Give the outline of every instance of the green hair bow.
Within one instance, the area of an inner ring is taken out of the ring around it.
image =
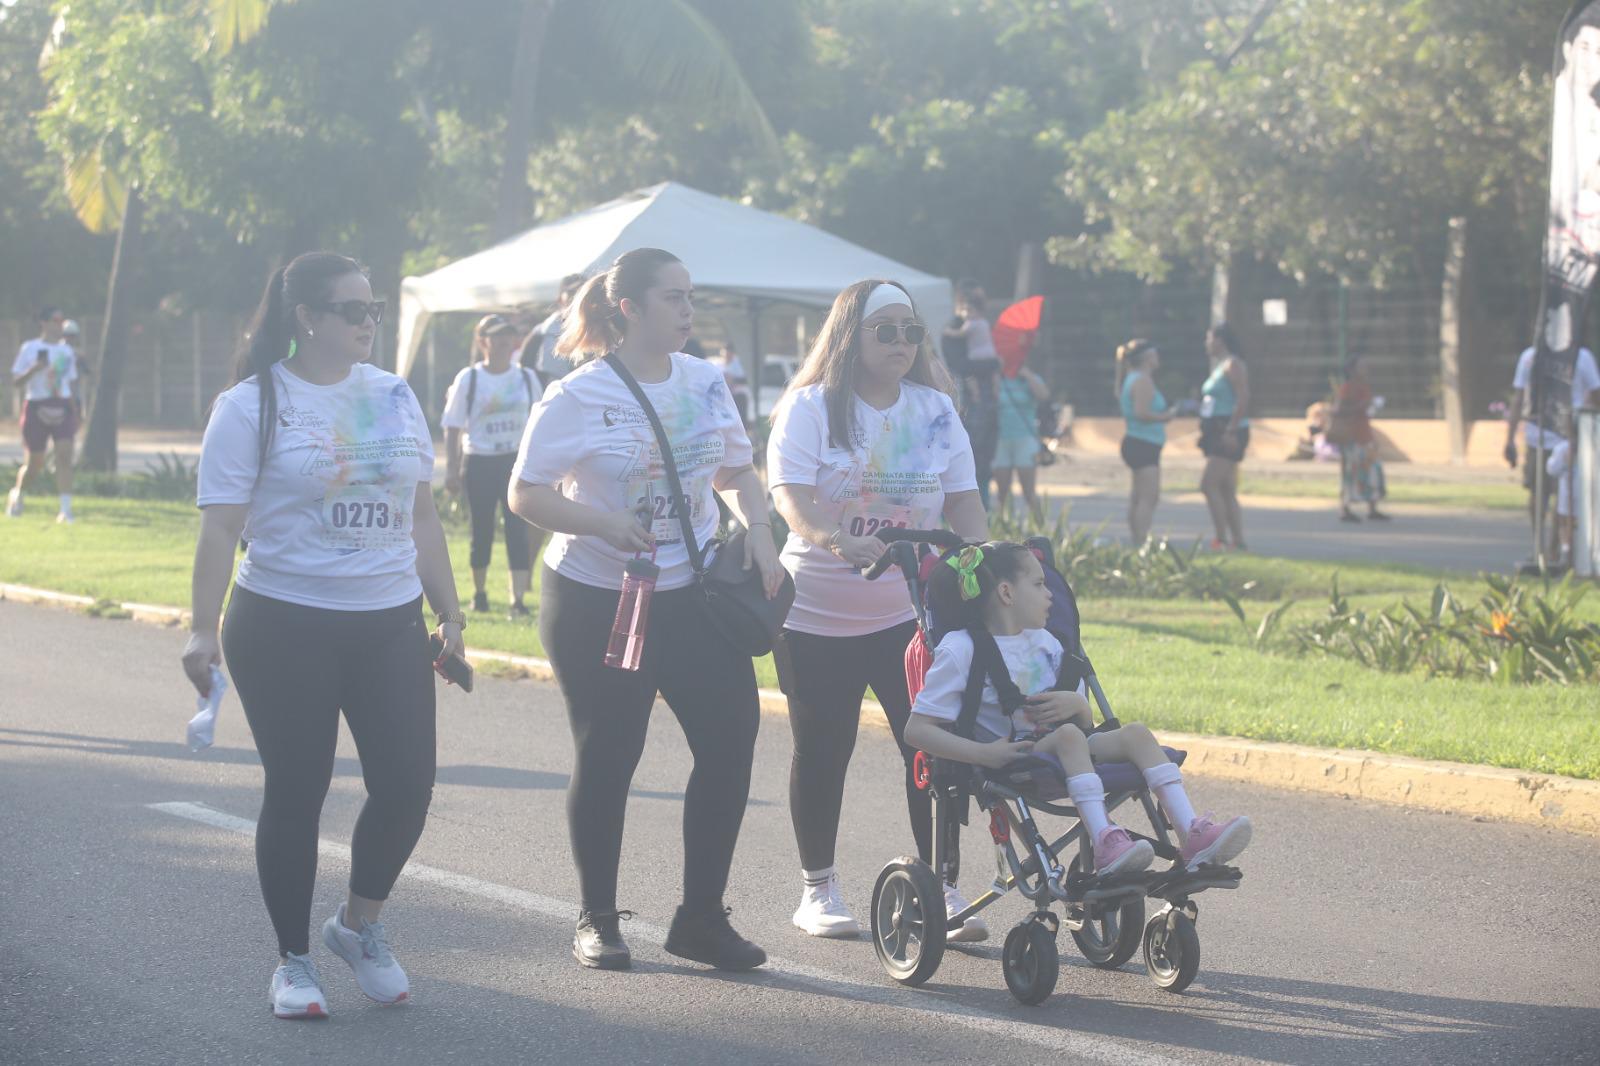
[[[978,598],[982,592],[977,572],[984,559],[984,553],[978,545],[967,545],[956,555],[946,560],[946,563],[960,575],[960,596],[963,601],[969,601]]]

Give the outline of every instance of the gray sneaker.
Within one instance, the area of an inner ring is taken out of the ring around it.
[[[393,957],[383,924],[363,921],[359,931],[351,930],[344,925],[345,906],[341,904],[339,910],[324,923],[323,938],[325,945],[349,964],[363,993],[379,1004],[394,1004],[408,1000],[409,986],[407,975]]]
[[[329,1014],[328,1005],[320,983],[320,974],[308,955],[288,954],[273,974],[269,994],[274,1017],[293,1020],[327,1018]]]

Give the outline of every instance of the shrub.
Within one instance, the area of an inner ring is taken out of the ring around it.
[[[1484,574],[1487,590],[1474,605],[1459,601],[1443,583],[1436,586],[1426,611],[1404,601],[1376,612],[1352,606],[1340,591],[1334,575],[1327,612],[1321,619],[1291,628],[1290,637],[1298,651],[1336,655],[1385,672],[1421,672],[1427,675],[1494,680],[1507,684],[1546,682],[1566,685],[1600,681],[1600,626],[1578,619],[1576,609],[1591,587],[1574,583],[1570,576],[1558,585],[1545,581],[1541,591],[1534,591],[1512,578]]]

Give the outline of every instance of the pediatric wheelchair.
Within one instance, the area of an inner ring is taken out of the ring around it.
[[[1040,798],[1040,784],[1061,770],[1049,760],[1030,755],[996,771],[916,753],[915,782],[932,793],[934,824],[932,866],[911,855],[894,859],[878,875],[871,899],[871,932],[877,956],[891,979],[913,987],[929,980],[942,962],[948,933],[1014,889],[1032,903],[1034,910],[1007,934],[1001,955],[1007,989],[1023,1004],[1039,1005],[1053,992],[1059,975],[1058,935],[1063,924],[1084,957],[1097,968],[1118,969],[1142,949],[1149,977],[1161,989],[1180,994],[1194,980],[1200,964],[1196,895],[1211,888],[1235,889],[1243,878],[1240,869],[1218,863],[1183,869],[1172,828],[1148,791],[1142,773],[1132,763],[1097,763],[1109,812],[1132,800],[1142,805],[1154,835],[1130,834],[1148,841],[1168,869],[1096,876],[1089,834],[1068,801]],[[907,681],[914,701],[941,633],[923,598],[927,579],[941,554],[961,547],[962,539],[946,530],[880,530],[889,548],[864,576],[875,580],[893,566],[904,574],[917,615],[918,632],[907,652]],[[1057,688],[1074,688],[1083,681],[1102,720],[1096,732],[1120,725],[1081,645],[1079,612],[1071,589],[1054,565],[1049,540],[1034,537],[1025,543],[1041,559],[1053,597],[1048,626],[1067,652]],[[997,870],[991,886],[961,913],[946,917],[942,883],[956,884],[960,868],[960,835],[973,803],[988,814]],[[957,733],[970,737],[984,678],[1005,667],[997,656],[976,659]],[[1075,820],[1053,841],[1036,825],[1036,810]],[[1173,762],[1181,765],[1185,752],[1164,748]],[[1147,920],[1147,899],[1159,905]]]

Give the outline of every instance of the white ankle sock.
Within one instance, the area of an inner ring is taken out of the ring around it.
[[[1169,762],[1144,770],[1143,775],[1163,811],[1181,838],[1186,839],[1191,825],[1196,816],[1182,783],[1181,771],[1177,765]]]
[[[1091,843],[1109,824],[1105,804],[1105,793],[1103,783],[1096,773],[1088,773],[1068,777],[1066,782],[1070,798],[1091,835]]]
[[[816,870],[802,870],[803,881],[808,888],[816,888],[827,884],[836,871],[835,865]]]

